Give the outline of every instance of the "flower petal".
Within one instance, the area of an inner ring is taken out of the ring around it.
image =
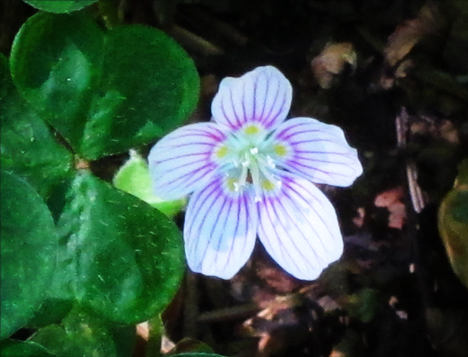
[[[202,190],[194,193],[190,199],[187,209],[184,229],[184,233],[187,261],[191,270],[206,275],[229,279],[236,274],[249,258],[253,250],[256,236],[257,220],[255,206],[251,196],[248,191],[235,191],[229,188],[225,178],[218,177]]]
[[[218,93],[214,98],[212,104],[212,111],[213,119],[218,123],[229,127],[233,129],[238,129],[248,122],[259,122],[266,128],[272,128],[278,125],[285,120],[290,108],[292,95],[292,88],[290,82],[286,79],[282,73],[272,66],[260,67],[238,78],[233,78],[229,77],[222,80],[220,84]]]
[[[337,126],[325,124],[311,118],[296,118],[287,121],[281,125],[275,133],[273,144],[283,150],[274,150],[276,154],[275,159],[278,166],[314,182],[344,187],[351,185],[357,177],[361,175],[363,170],[357,154],[357,150],[349,146],[342,130]]]
[[[164,137],[152,148],[148,157],[150,171],[155,193],[158,197],[169,200],[180,198],[205,185],[210,179],[214,171],[218,166],[212,158],[213,149],[226,138],[225,134],[220,128],[220,126],[214,123],[198,123],[185,126],[178,129]]]
[[[259,238],[270,255],[284,270],[299,279],[308,280],[314,280],[321,274],[322,270],[341,256],[343,249],[343,243],[335,211],[332,205],[323,193],[310,182],[304,179],[285,172],[282,176],[282,187],[280,191],[272,194],[265,194],[262,200],[257,203],[259,214],[259,227],[258,232]]]

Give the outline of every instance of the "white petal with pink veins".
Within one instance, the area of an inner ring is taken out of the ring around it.
[[[341,129],[337,126],[325,124],[311,118],[295,118],[287,121],[280,126],[274,135],[277,145],[282,145],[286,147],[282,156],[275,157],[277,165],[316,183],[323,183],[331,185],[344,187],[352,184],[356,178],[362,174],[362,166],[358,158],[357,150],[349,146]]]
[[[285,173],[282,180],[283,184],[280,192],[265,195],[263,201],[256,203],[259,211],[259,224],[258,237],[272,258],[287,272],[299,279],[308,280],[315,280],[329,264],[340,258],[343,250],[343,243],[335,211],[331,203],[321,191],[308,181],[297,176]]]
[[[202,190],[194,193],[191,198],[187,209],[184,230],[185,247],[188,264],[191,270],[206,275],[229,279],[236,274],[249,258],[253,250],[256,237],[257,219],[255,207],[249,191],[235,191],[224,182],[225,178],[218,177]]]
[[[252,122],[257,122],[262,124],[267,129],[273,128],[285,120],[290,108],[292,95],[292,89],[291,85],[284,75],[275,68],[270,66],[260,67],[238,78],[226,78],[221,81],[219,90],[212,103],[212,111],[213,119],[218,123],[229,127],[233,129],[238,129],[247,123]]]
[[[150,171],[155,193],[158,197],[168,200],[181,198],[206,184],[218,166],[212,159],[212,154],[214,149],[225,137],[225,133],[214,123],[199,123],[182,127],[169,134],[159,141],[151,150],[148,158]]]

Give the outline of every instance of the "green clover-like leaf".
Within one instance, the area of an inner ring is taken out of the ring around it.
[[[98,1],[99,0],[22,0],[35,8],[49,12],[56,13],[68,13],[82,9]]]
[[[34,188],[25,181],[12,174],[2,171],[0,179],[2,200],[1,209],[1,338],[9,337],[13,333],[25,325],[39,307],[46,296],[56,264],[58,241],[52,216],[42,199]]]
[[[162,312],[178,289],[185,269],[183,243],[179,229],[164,215],[146,203],[103,182],[84,170],[78,173],[68,191],[63,212],[57,223],[61,242],[58,267],[55,277],[50,298],[74,301],[92,308],[94,312],[112,321],[120,323],[136,323],[144,321]]]
[[[18,93],[11,79],[7,58],[0,56],[1,79],[0,110],[1,132],[0,137],[1,145],[1,164],[3,169],[21,176],[34,186],[43,197],[49,196],[53,189],[67,176],[71,173],[72,163],[72,155],[62,146],[55,139],[39,114]]]
[[[93,19],[84,14],[59,15],[47,13],[38,13],[30,18],[21,28],[12,46],[11,65],[13,78],[20,92],[39,112],[44,114],[53,127],[65,138],[79,155],[90,160],[125,151],[133,147],[147,143],[179,126],[193,110],[198,100],[199,79],[193,62],[177,43],[162,32],[153,28],[139,25],[123,26],[104,32]]]

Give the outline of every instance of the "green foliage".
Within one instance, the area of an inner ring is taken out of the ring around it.
[[[99,0],[69,0],[71,1],[63,0],[58,1],[56,0],[49,1],[47,0],[22,0],[35,8],[42,10],[54,13],[68,13],[82,9],[98,1]]]
[[[147,143],[179,126],[193,110],[198,99],[199,81],[193,62],[174,41],[158,30],[138,25],[118,27],[105,33],[91,18],[83,14],[61,15],[38,13],[29,19],[20,30],[13,44],[11,58],[11,69],[14,80],[20,92],[68,142],[77,154],[87,159],[94,159],[125,151],[135,146]]]
[[[23,180],[12,174],[1,170],[1,195],[2,199],[1,210],[1,293],[1,339],[7,337],[26,324],[40,306],[52,279],[58,246],[58,241],[52,217],[45,204],[33,187]]]
[[[454,187],[446,196],[442,202],[439,211],[438,224],[441,237],[447,252],[448,257],[454,271],[462,282],[468,287],[468,159],[466,159],[459,165],[459,174],[456,179]]]
[[[371,321],[374,317],[379,304],[378,298],[378,294],[376,290],[369,288],[364,288],[354,294],[349,295],[346,301],[346,307],[350,315],[351,316],[363,322],[367,322]]]
[[[34,109],[20,97],[11,79],[7,59],[2,56],[0,65],[2,85],[0,110],[1,130],[0,139],[2,144],[1,149],[1,168],[15,173],[23,177],[38,190],[43,197],[47,197],[56,186],[71,172],[72,156],[66,149],[57,143],[46,124]]]
[[[126,193],[119,191],[85,171],[77,174],[66,195],[66,204],[56,226],[60,235],[60,245],[58,269],[51,297],[62,299],[74,299],[91,307],[101,315],[112,321],[129,324],[143,321],[161,312],[178,289],[184,266],[183,257],[183,244],[178,229],[162,214],[142,201]],[[69,279],[74,274],[74,280]]]
[[[135,340],[135,329],[131,327],[124,328],[114,328],[104,320],[87,312],[77,306],[60,324],[51,325],[38,331],[32,338],[33,341],[45,347],[59,357],[78,356],[114,356],[119,357],[131,354]],[[118,351],[127,351],[127,354],[122,354]],[[128,333],[130,328],[133,333]]]
[[[182,237],[177,226],[162,213],[141,199],[141,195],[125,193],[97,177],[88,169],[90,160],[100,159],[105,166],[107,155],[124,152],[150,142],[178,126],[189,117],[198,100],[199,80],[194,64],[182,48],[161,31],[143,26],[121,26],[105,32],[93,18],[84,13],[56,14],[39,12],[27,20],[15,38],[10,59],[0,56],[1,156],[2,231],[1,258],[1,356],[68,356],[72,355],[131,356],[135,339],[134,324],[150,319],[163,311],[179,288],[185,268]],[[26,1],[50,12],[72,12],[95,1]],[[23,342],[6,339],[24,326],[38,329],[31,341]],[[149,180],[132,181],[133,189],[148,192]]]
[[[363,348],[364,343],[360,334],[352,329],[351,328],[347,328],[344,333],[340,341],[333,349],[337,351],[336,355],[344,357],[358,357],[364,355]]]
[[[30,341],[5,340],[1,342],[0,347],[0,357],[16,357],[20,356],[25,357],[52,357],[56,356],[46,349],[40,345],[34,342]]]
[[[151,183],[151,179],[148,164],[140,155],[133,151],[131,151],[129,160],[122,166],[114,177],[113,182],[116,187],[141,199],[159,210],[171,218],[176,214],[187,204],[185,199],[170,201],[165,201],[156,196],[153,192]]]

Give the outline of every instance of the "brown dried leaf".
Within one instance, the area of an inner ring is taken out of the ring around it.
[[[303,283],[284,271],[284,270],[278,267],[273,265],[267,260],[265,261],[260,260],[256,262],[255,272],[257,276],[263,280],[268,286],[272,288],[277,292],[283,294],[292,292],[296,289],[303,285]]]
[[[353,223],[358,227],[362,227],[364,224],[366,212],[364,207],[359,207],[357,210],[357,216],[353,218]]]
[[[408,59],[409,60],[405,60],[400,63],[395,71],[395,78],[404,78],[407,76],[407,72],[409,72],[413,67],[414,69],[414,63],[413,61]]]
[[[269,302],[268,307],[261,311],[257,315],[258,317],[263,319],[272,321],[280,311],[294,308],[298,306],[302,305],[302,301],[298,295],[290,295],[286,296],[278,296],[273,300]]]
[[[331,297],[327,295],[324,296],[317,300],[317,303],[323,308],[324,312],[332,312],[341,309],[341,307],[337,302],[336,300]]]
[[[292,294],[294,295],[280,296],[268,302],[267,307],[261,311],[254,317],[243,322],[243,328],[248,335],[259,337],[258,350],[256,356],[263,357],[274,355],[280,355],[291,345],[303,343],[309,332],[308,324],[304,324],[297,309],[303,306],[304,302],[301,294]]]
[[[375,206],[380,207],[389,207],[396,202],[400,200],[403,196],[403,189],[400,187],[396,187],[398,188],[391,189],[384,192],[380,194],[375,198],[374,202]]]
[[[404,194],[403,189],[400,187],[383,192],[376,197],[374,202],[375,206],[380,207],[386,207],[389,212],[389,222],[388,226],[391,228],[402,229],[406,221],[406,211],[404,203],[402,202]]]
[[[429,2],[421,8],[417,18],[403,22],[396,29],[389,37],[387,46],[384,52],[386,61],[392,66],[396,65],[399,61],[403,59],[424,36],[437,33],[441,28],[441,17],[437,6],[433,2]]]
[[[335,44],[328,44],[320,54],[312,60],[311,64],[312,70],[316,79],[321,87],[326,89],[331,87],[332,81],[335,75],[337,75],[341,73],[346,63],[349,63],[354,69],[356,66],[357,56],[352,44],[350,43],[337,43]]]
[[[406,221],[406,209],[404,204],[400,202],[395,202],[394,204],[389,207],[390,216],[389,217],[389,225],[387,225],[391,228],[402,229]]]
[[[449,142],[453,144],[459,144],[460,142],[458,131],[457,129],[452,122],[448,120],[444,120],[441,124],[439,128],[440,136],[448,142]]]

